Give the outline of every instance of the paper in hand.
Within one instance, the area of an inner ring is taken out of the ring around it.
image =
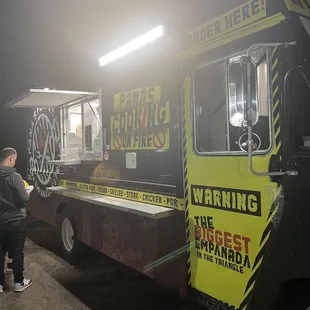
[[[26,190],[29,195],[33,190],[35,188],[31,185],[30,185],[26,187]]]

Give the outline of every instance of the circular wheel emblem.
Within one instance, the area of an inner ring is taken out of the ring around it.
[[[31,123],[28,143],[29,165],[29,172],[32,177],[36,191],[44,198],[51,194],[45,189],[50,186],[56,185],[57,181],[57,174],[60,168],[49,162],[58,159],[59,155],[61,137],[58,119],[53,110],[49,109],[38,109],[34,111]]]

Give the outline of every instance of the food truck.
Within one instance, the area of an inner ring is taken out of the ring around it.
[[[113,87],[92,92],[33,89],[6,106],[26,109],[30,127],[27,140],[28,162],[28,182],[36,188],[27,207],[33,215],[59,228],[64,249],[69,255],[78,254],[81,242],[177,290],[183,296],[191,296],[198,305],[211,310],[254,310],[283,309],[306,310],[310,305],[309,291],[310,283],[310,209],[307,202],[310,180],[310,77],[310,4],[309,0],[258,0],[240,1],[230,0],[224,6],[211,2],[206,13],[195,19],[196,25],[186,21],[183,35],[172,32],[152,43],[153,52],[144,57],[142,48],[135,64],[124,72]],[[154,46],[161,47],[156,55]]]

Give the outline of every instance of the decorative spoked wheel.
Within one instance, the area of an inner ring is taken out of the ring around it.
[[[62,240],[63,246],[66,251],[68,254],[72,253],[72,252],[74,248],[75,238],[73,226],[71,222],[68,218],[64,218],[62,222],[61,230],[62,236]]]

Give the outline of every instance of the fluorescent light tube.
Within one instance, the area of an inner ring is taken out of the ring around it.
[[[138,49],[155,40],[160,37],[164,34],[164,26],[160,25],[135,39],[107,54],[99,59],[99,64],[100,66],[104,66]]]

